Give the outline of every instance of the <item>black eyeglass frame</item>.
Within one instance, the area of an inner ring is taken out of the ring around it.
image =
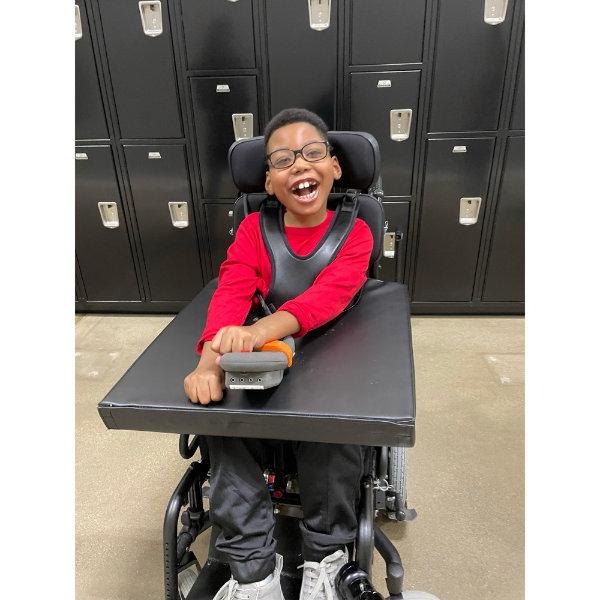
[[[328,141],[313,141],[306,144],[301,148],[295,150],[284,148],[277,149],[267,155],[266,156],[266,162],[267,166],[271,166],[275,169],[282,170],[292,167],[296,160],[299,153],[305,161],[310,162],[318,162],[322,160],[330,153],[333,148]],[[285,151],[284,150],[288,151],[293,152],[294,158],[291,164],[284,167],[276,167],[271,160],[271,156],[277,152]],[[314,144],[325,144],[326,148],[326,151],[324,156],[316,160],[312,160],[304,156],[303,150],[308,146]]]

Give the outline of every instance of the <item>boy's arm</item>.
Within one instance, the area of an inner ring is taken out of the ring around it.
[[[186,376],[184,380],[184,390],[189,399],[194,403],[208,404],[212,401],[218,401],[222,399],[223,395],[224,374],[217,362],[219,355],[210,349],[210,343],[207,343],[201,357],[196,369]]]
[[[277,311],[276,313],[260,319],[251,326],[231,326],[220,329],[214,337],[210,346],[212,351],[221,354],[229,352],[249,352],[256,348],[261,346],[270,341],[277,340],[296,333],[300,330],[300,325],[295,316],[286,311]]]

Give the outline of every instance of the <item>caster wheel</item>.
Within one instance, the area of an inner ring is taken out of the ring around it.
[[[439,600],[437,596],[423,591],[418,591],[410,590],[402,593],[403,597],[403,600]]]

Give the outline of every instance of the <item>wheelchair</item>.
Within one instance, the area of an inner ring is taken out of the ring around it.
[[[356,443],[367,447],[358,508],[358,534],[348,549],[351,562],[339,572],[336,585],[344,600],[376,600],[381,597],[370,584],[375,549],[385,561],[387,589],[391,600],[437,600],[426,592],[403,591],[404,570],[399,553],[375,521],[376,515],[400,522],[413,520],[417,513],[407,506],[406,477],[406,447],[414,445],[414,373],[411,348],[409,304],[405,286],[376,280],[382,250],[384,229],[379,149],[375,138],[364,132],[331,132],[327,135],[342,168],[342,177],[328,199],[328,208],[337,210],[351,195],[355,213],[370,226],[375,244],[369,264],[368,281],[350,309],[327,326],[329,339],[313,331],[300,341],[300,355],[305,338],[310,338],[302,362],[285,375],[280,385],[264,392],[236,392],[223,402],[200,408],[181,397],[181,383],[192,365],[189,349],[198,326],[198,311],[205,311],[216,285],[214,280],[183,310],[148,348],[99,405],[99,412],[107,427],[179,433],[179,453],[187,461],[200,452],[200,458],[189,465],[167,504],[163,527],[165,600],[210,600],[230,575],[227,559],[214,547],[218,533],[203,502],[210,485],[210,458],[205,436],[213,434],[268,439],[270,450],[264,461],[264,478],[273,502],[277,551],[285,559],[281,579],[285,599],[298,598],[300,588],[301,540],[298,524],[303,515],[294,456],[285,440],[299,439],[335,443]],[[249,212],[258,210],[267,197],[264,191],[264,139],[260,137],[236,141],[229,150],[229,167],[239,194],[234,206],[234,231]],[[337,405],[336,414],[318,414],[324,402],[304,393],[308,371],[317,371],[329,354],[342,348],[350,348],[339,368],[346,368],[347,393],[371,398],[372,403],[356,403],[352,409],[362,414],[348,414],[348,398],[340,390],[337,375],[318,379],[318,393],[327,394],[327,404]],[[192,549],[193,541],[209,528],[211,532],[207,562],[200,567]],[[362,351],[382,354],[378,361],[370,360],[368,373],[361,370]],[[295,428],[307,437],[292,438],[285,420],[292,413]],[[293,395],[303,400],[299,408],[283,404]],[[304,402],[315,402],[313,407],[305,408]]]

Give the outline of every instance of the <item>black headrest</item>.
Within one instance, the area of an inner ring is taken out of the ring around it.
[[[365,192],[376,183],[379,176],[380,160],[379,146],[375,138],[370,134],[362,132],[329,131],[328,139],[333,148],[332,152],[339,160],[342,172],[342,178],[334,184],[341,189],[357,189]],[[260,136],[237,141],[230,147],[228,156],[231,174],[235,185],[241,193],[257,193],[264,192],[265,175],[266,165],[265,160],[264,137]]]

